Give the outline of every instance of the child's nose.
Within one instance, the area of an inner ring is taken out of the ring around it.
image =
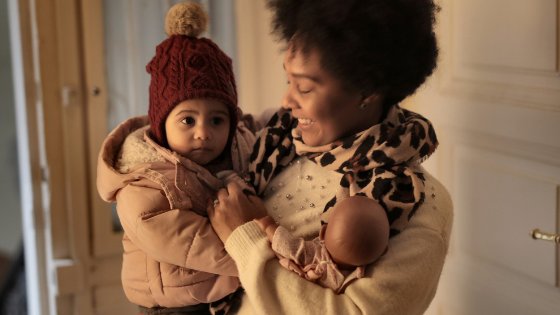
[[[196,127],[194,136],[196,140],[197,139],[204,140],[209,140],[211,134],[209,126],[206,124],[201,124]]]

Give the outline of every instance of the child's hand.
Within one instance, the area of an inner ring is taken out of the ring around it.
[[[213,202],[209,202],[207,210],[209,218],[216,233],[224,243],[232,232],[239,226],[254,219],[260,218],[267,215],[266,209],[261,199],[255,195],[252,191],[240,186],[239,184],[234,181],[229,183],[225,189],[221,189],[217,194],[217,199]]]

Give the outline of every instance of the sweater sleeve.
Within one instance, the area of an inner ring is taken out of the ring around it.
[[[264,234],[255,222],[250,222],[236,229],[226,242],[226,248],[237,264],[241,282],[247,295],[238,314],[367,314],[387,315],[392,314],[423,314],[434,297],[448,247],[452,215],[452,207],[450,199],[445,189],[440,187],[438,200],[428,200],[418,211],[404,231],[390,240],[389,251],[372,266],[368,267],[364,277],[351,283],[341,295],[301,278],[294,273],[280,266]]]
[[[186,268],[216,274],[230,276],[237,276],[237,269],[234,262],[225,250],[224,245],[215,233],[208,218],[199,215],[188,209],[169,209],[169,204],[166,198],[159,189],[129,184],[117,194],[117,211],[124,231],[131,241],[149,256],[158,261]]]

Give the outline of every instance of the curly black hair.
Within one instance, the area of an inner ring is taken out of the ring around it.
[[[273,11],[273,33],[287,43],[293,43],[304,52],[315,49],[320,53],[322,66],[338,78],[349,87],[354,87],[365,96],[375,92],[383,94],[386,107],[397,103],[413,93],[435,69],[438,51],[434,30],[435,14],[440,8],[431,0],[267,0],[267,7]]]

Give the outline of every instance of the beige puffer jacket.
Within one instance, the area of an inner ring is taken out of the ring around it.
[[[166,307],[178,307],[215,301],[235,291],[239,286],[236,266],[224,249],[224,245],[215,233],[206,215],[207,202],[214,198],[216,191],[223,186],[222,181],[215,177],[203,167],[160,146],[147,136],[148,118],[144,116],[130,119],[117,126],[106,138],[99,154],[97,172],[97,188],[103,200],[117,203],[117,212],[124,231],[123,242],[124,251],[122,273],[122,283],[126,296],[133,303],[147,307],[161,306]],[[232,162],[236,171],[246,169],[247,160],[255,138],[240,122],[232,147]]]

